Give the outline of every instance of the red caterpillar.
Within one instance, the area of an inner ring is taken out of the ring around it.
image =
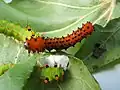
[[[92,23],[88,22],[87,23],[82,25],[82,28],[77,27],[79,28],[75,31],[73,31],[73,33],[69,35],[69,33],[66,37],[58,38],[50,38],[38,37],[40,36],[36,37],[31,37],[31,38],[29,41],[26,37],[26,41],[24,45],[26,49],[28,49],[29,54],[32,50],[33,54],[35,52],[43,52],[46,48],[49,52],[50,51],[53,49],[57,50],[66,49],[70,47],[70,46],[74,46],[77,42],[80,42],[84,37],[85,39],[88,35],[92,35],[91,34],[94,30],[94,25],[93,27]]]

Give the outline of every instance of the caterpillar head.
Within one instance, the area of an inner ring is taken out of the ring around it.
[[[31,50],[33,53],[38,52],[43,52],[45,49],[45,40],[41,37],[39,37],[35,38],[31,36],[31,38],[30,39],[26,38],[26,42],[24,42],[24,47],[27,49],[30,54]]]

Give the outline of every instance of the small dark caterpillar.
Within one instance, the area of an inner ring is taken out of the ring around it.
[[[96,43],[94,47],[92,56],[97,59],[101,56],[102,56],[102,55],[106,50],[106,48],[100,47],[100,43]]]
[[[12,36],[16,39],[20,41],[25,41],[26,37],[28,37],[28,38],[32,36],[33,34],[34,36],[34,33],[31,29],[30,27],[23,28],[18,25],[12,23],[5,20],[0,20],[0,33],[2,33],[6,35],[7,36]]]
[[[53,49],[57,50],[66,49],[70,47],[75,45],[76,43],[81,41],[82,39],[87,37],[88,35],[92,35],[91,34],[94,30],[94,25],[93,27],[92,23],[88,22],[85,24],[83,24],[82,28],[79,28],[71,34],[66,36],[67,37],[57,38],[46,38],[38,36],[39,37],[31,37],[30,41],[27,37],[26,40],[26,42],[24,44],[25,48],[27,49],[30,54],[31,50],[33,53],[37,52],[39,52],[37,53],[42,52],[46,49],[49,51],[51,51]]]
[[[3,74],[9,69],[15,65],[13,64],[4,64],[6,65],[1,65],[0,68],[0,76]]]

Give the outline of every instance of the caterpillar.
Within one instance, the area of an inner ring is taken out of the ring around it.
[[[69,59],[67,56],[63,55],[51,55],[47,57],[46,57],[42,60],[40,60],[40,62],[43,66],[44,65],[41,69],[41,76],[40,74],[41,79],[45,82],[43,83],[47,83],[50,82],[54,80],[58,81],[62,81],[63,79],[64,73],[67,69],[68,71]]]
[[[34,33],[29,26],[25,28],[22,28],[20,25],[14,24],[8,21],[4,20],[0,20],[0,33],[2,33],[6,35],[7,36],[11,36],[20,41],[25,41],[26,37],[28,37],[28,38],[32,36],[33,34],[34,36]]]
[[[46,66],[42,67],[40,77],[43,81],[43,82],[47,84],[48,83],[54,80],[59,81],[63,79],[64,73],[64,69],[60,67],[57,67],[57,63],[56,65],[53,66],[55,67],[51,67],[48,65],[44,65]]]
[[[108,50],[104,47],[100,47],[101,44],[100,43],[96,43],[94,47],[92,56],[97,59],[101,56],[102,56],[102,54],[106,51]]]
[[[4,74],[6,71],[14,66],[14,64],[10,64],[12,63],[8,64],[5,64],[0,66],[0,76]]]
[[[82,25],[82,28],[77,27],[79,28],[75,31],[73,31],[73,33],[69,35],[68,33],[68,35],[64,37],[62,35],[62,38],[47,38],[38,36],[36,37],[31,36],[31,37],[30,39],[26,38],[26,42],[24,42],[24,46],[28,51],[28,53],[33,52],[33,53],[38,52],[38,53],[40,52],[44,52],[45,48],[46,49],[49,51],[53,50],[51,49],[59,50],[66,49],[70,47],[75,45],[76,43],[81,41],[82,39],[87,37],[88,35],[92,35],[90,34],[94,31],[94,27],[91,22],[87,22],[87,23]]]

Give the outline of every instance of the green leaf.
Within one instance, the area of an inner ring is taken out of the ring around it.
[[[78,59],[74,57],[69,56],[70,60],[70,65],[68,71],[65,72],[65,76],[63,81],[61,82],[53,82],[48,84],[44,84],[43,81],[43,80],[38,79],[41,77],[39,76],[40,77],[35,77],[35,73],[34,71],[32,76],[28,81],[28,82],[24,88],[24,90],[79,90],[77,89],[82,90],[100,90],[100,88],[98,84],[95,80],[91,75],[86,67],[81,60]]]
[[[63,35],[67,33],[69,33],[68,30],[70,31],[81,25],[81,23],[88,21],[90,21],[94,23],[98,23],[102,25],[105,25],[111,18],[113,13],[114,7],[119,4],[116,4],[115,0],[100,0],[102,1],[96,0],[86,0],[88,1],[78,0],[73,1],[69,0],[67,1],[51,0],[14,0],[9,4],[7,4],[3,2],[0,2],[0,10],[1,14],[0,18],[2,19],[6,19],[19,22],[22,26],[23,25],[27,24],[27,20],[29,24],[38,31],[55,31],[53,32],[46,32],[50,34],[51,33],[62,32]],[[55,34],[55,36],[59,36],[57,35]],[[118,1],[117,3],[119,3]]]
[[[8,63],[16,63],[20,61],[22,62],[26,61],[29,57],[27,51],[24,49],[23,44],[24,43],[19,44],[21,43],[18,43],[18,41],[14,41],[16,40],[11,37],[6,37],[5,35],[1,34],[0,35],[0,60],[1,64]]]
[[[104,28],[98,25],[95,25],[95,28],[96,32],[94,32],[94,33],[91,37],[87,39],[85,43],[82,45],[81,49],[77,52],[76,57],[80,57],[79,58],[84,60],[84,61],[92,72],[100,68],[100,67],[104,67],[103,66],[108,64],[120,58],[120,52],[119,54],[120,48],[120,37],[119,39],[120,33],[120,18],[119,18],[112,20],[108,23],[106,27]],[[95,43],[99,43],[100,41],[101,45],[100,47],[106,47],[107,51],[104,53],[103,54],[100,58],[97,59],[93,57],[92,56]]]
[[[8,37],[7,37],[2,34],[0,34],[0,61],[1,64],[5,64],[12,63],[16,65],[12,68],[11,68],[7,71],[1,76],[0,77],[0,89],[3,90],[22,90],[22,88],[24,85],[26,81],[29,77],[32,71],[34,66],[35,66],[37,58],[37,55],[32,56],[28,56],[27,50],[26,52],[24,48],[22,48],[22,46],[20,44],[13,40],[15,39]]]
[[[120,16],[120,0],[116,0],[115,10],[114,8],[113,13],[112,19],[119,18]]]

